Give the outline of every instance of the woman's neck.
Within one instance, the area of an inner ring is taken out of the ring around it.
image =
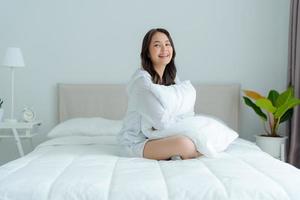
[[[160,78],[161,81],[164,73],[165,67],[165,66],[154,66],[155,71],[157,72]]]

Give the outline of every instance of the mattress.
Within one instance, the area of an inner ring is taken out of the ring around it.
[[[141,158],[119,157],[120,149],[113,137],[101,137],[71,136],[52,139],[41,144],[31,153],[23,157],[0,167],[0,199],[11,200],[51,200],[94,200],[118,200],[122,199],[131,200],[143,199],[156,200],[181,200],[185,199],[190,200],[232,199],[243,200],[249,199],[300,200],[300,170],[288,164],[278,160],[261,151],[257,146],[250,142],[240,139],[235,140],[226,151],[221,153],[215,158],[200,157],[195,159],[183,160],[158,161]]]

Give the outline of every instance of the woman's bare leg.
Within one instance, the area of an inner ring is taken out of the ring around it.
[[[184,159],[194,158],[199,156],[201,155],[196,149],[194,144],[188,137],[182,136],[174,136],[170,137],[160,139],[150,140],[149,140],[145,145],[143,154],[144,158],[159,160],[165,160],[177,155]]]

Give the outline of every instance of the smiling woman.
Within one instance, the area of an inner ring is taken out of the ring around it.
[[[159,28],[155,29],[151,29],[145,36],[143,41],[141,54],[141,58],[143,69],[147,71],[151,76],[153,78],[153,82],[165,85],[170,85],[175,84],[176,71],[175,60],[176,53],[173,41],[168,31],[164,29]]]
[[[155,71],[159,74],[160,78],[161,80],[162,78],[165,67],[171,60],[173,52],[173,48],[168,38],[165,34],[160,32],[156,32],[153,36],[150,43],[149,50],[150,58],[153,64]]]
[[[152,139],[147,136],[145,129],[145,124],[150,123],[150,129],[157,130],[165,127],[166,122],[176,121],[177,116],[179,116],[178,112],[170,114],[165,109],[152,94],[151,88],[155,85],[168,86],[177,85],[181,84],[176,76],[176,68],[174,59],[176,54],[174,44],[168,31],[158,27],[147,32],[143,40],[141,55],[142,69],[138,69],[132,78],[128,86],[128,94],[129,98],[127,115],[124,120],[123,127],[120,133],[120,142],[123,146],[128,156],[139,157],[143,157],[151,159],[161,160],[168,159],[174,156],[179,156],[183,159],[195,158],[201,155],[197,150],[192,140],[186,136],[180,135],[170,136],[158,139]],[[190,100],[190,104],[184,106],[188,108],[181,114],[190,116],[194,114],[195,90],[190,83],[185,83],[190,86],[192,92],[179,99],[174,100],[177,108],[182,107],[185,98]]]

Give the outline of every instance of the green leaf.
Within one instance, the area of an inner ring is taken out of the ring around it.
[[[280,122],[278,123],[281,123],[285,121],[290,119],[292,117],[293,113],[293,108],[289,108],[291,109],[287,110],[287,113],[286,111],[280,119]]]
[[[279,95],[279,93],[275,90],[271,90],[268,95],[268,99],[271,101],[273,106],[275,106],[276,105],[276,101]]]
[[[271,113],[273,113],[277,110],[276,107],[273,106],[271,101],[270,100],[266,98],[261,98],[263,99],[258,99],[255,103],[256,105],[262,109],[263,109]]]
[[[256,107],[256,103],[255,105],[248,97],[243,96],[243,97],[245,104],[252,108],[255,112],[257,114],[265,121],[267,120],[267,117],[257,105]]]
[[[277,118],[281,118],[284,114],[286,112],[290,109],[300,104],[300,99],[294,98],[289,99],[285,104],[284,104],[278,108],[274,115]]]
[[[292,97],[293,93],[293,89],[294,88],[290,87],[288,89],[279,95],[276,101],[276,104],[275,102],[276,107],[279,107],[283,105]]]

